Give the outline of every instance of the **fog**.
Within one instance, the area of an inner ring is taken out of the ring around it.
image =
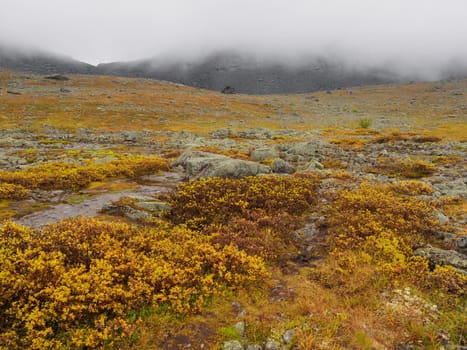
[[[389,65],[403,71],[414,71],[430,75],[453,62],[467,63],[467,1],[463,0],[320,0],[155,0],[0,0],[0,43],[49,51],[70,56],[76,59],[93,64],[104,62],[134,60],[151,57],[180,57],[187,60],[193,60],[219,50],[238,50],[252,54],[259,59],[275,60],[297,65],[311,56],[321,56],[333,59],[341,59],[354,67]]]

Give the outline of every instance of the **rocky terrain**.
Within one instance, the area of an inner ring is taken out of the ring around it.
[[[267,247],[281,257],[272,261],[264,252],[269,274],[259,285],[240,287],[210,300],[200,312],[186,314],[150,312],[138,322],[142,322],[133,342],[119,343],[121,348],[202,349],[344,349],[459,349],[467,345],[465,322],[465,278],[467,271],[466,201],[467,195],[466,142],[467,128],[467,80],[448,80],[431,83],[369,86],[304,94],[252,96],[204,91],[177,84],[141,79],[70,75],[48,79],[44,76],[0,71],[0,187],[0,218],[38,229],[71,217],[95,217],[103,221],[128,223],[140,227],[164,227],[158,220],[180,223],[172,193],[189,193],[191,183],[203,186],[203,179],[282,179],[313,179],[317,184],[309,209],[295,218],[297,227],[282,218],[287,237],[297,237],[280,248],[280,240]],[[343,246],[338,233],[353,225],[352,217],[358,218],[357,232],[385,227],[386,233],[370,235],[369,246],[359,243],[368,256],[361,256],[350,249],[352,238]],[[133,157],[158,157],[170,166],[163,170],[132,170],[122,175],[106,169],[113,164],[123,164]],[[82,169],[97,171],[96,179],[90,179],[77,186],[56,184],[81,174]],[[416,280],[412,271],[419,256],[431,267],[425,272],[430,283]],[[198,226],[204,217],[181,222],[202,231],[230,229],[230,222],[217,226]],[[350,202],[364,195],[367,215],[356,212],[345,217]],[[73,169],[65,178],[53,177],[47,168],[55,164]],[[380,255],[395,256],[394,260],[368,262],[372,253],[370,247],[382,247]],[[259,232],[267,220],[244,217],[243,224]],[[18,198],[9,189],[11,185],[21,185],[28,193]],[[377,224],[363,221],[380,213],[385,218]],[[438,275],[435,266],[448,267],[449,278]],[[224,80],[207,77],[207,82],[220,89]],[[375,267],[376,275],[388,276],[386,281],[368,278]],[[410,237],[407,249],[393,243]],[[437,285],[436,278],[447,278],[440,284],[452,286],[445,290]],[[238,232],[249,231],[232,219]],[[387,213],[392,202],[404,204]],[[42,176],[46,179],[37,185],[33,180]],[[372,196],[381,196],[372,208]],[[333,87],[316,83],[316,89]],[[10,180],[10,174],[17,174],[17,181]],[[346,221],[334,211],[338,207]]]

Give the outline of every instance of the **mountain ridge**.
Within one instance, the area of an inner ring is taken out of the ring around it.
[[[274,58],[259,58],[253,55],[233,50],[217,51],[198,59],[178,58],[151,58],[132,61],[101,63],[96,66],[79,61],[69,57],[39,50],[29,51],[0,45],[0,70],[3,69],[35,74],[88,74],[148,78],[173,82],[204,89],[253,94],[302,93],[360,86],[425,80],[415,74],[402,74],[383,66],[365,68],[337,59],[315,56],[293,62]],[[441,79],[457,79],[467,77],[467,67],[460,62],[453,66],[447,66],[441,74]]]

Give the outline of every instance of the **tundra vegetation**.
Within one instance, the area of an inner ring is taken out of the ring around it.
[[[154,80],[70,75],[68,81],[57,81],[0,70],[0,349],[234,349],[238,348],[339,349],[446,349],[467,346],[467,308],[466,163],[466,108],[467,80],[372,86],[310,94],[258,96],[217,93]],[[202,176],[222,163],[224,177]]]

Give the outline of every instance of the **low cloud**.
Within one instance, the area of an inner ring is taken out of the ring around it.
[[[467,60],[467,22],[465,18],[467,2],[463,0],[397,0],[385,1],[363,0],[287,0],[239,0],[235,1],[215,0],[173,0],[169,1],[145,0],[42,0],[3,0],[0,4],[0,42],[31,48],[37,48],[71,56],[77,59],[94,64],[102,62],[133,60],[151,57],[168,57],[189,60],[194,60],[219,50],[237,50],[254,55],[257,59],[279,61],[291,64],[301,64],[309,58],[317,56],[340,60],[353,67],[390,66],[401,71],[434,76],[442,69],[451,64],[464,64]]]

